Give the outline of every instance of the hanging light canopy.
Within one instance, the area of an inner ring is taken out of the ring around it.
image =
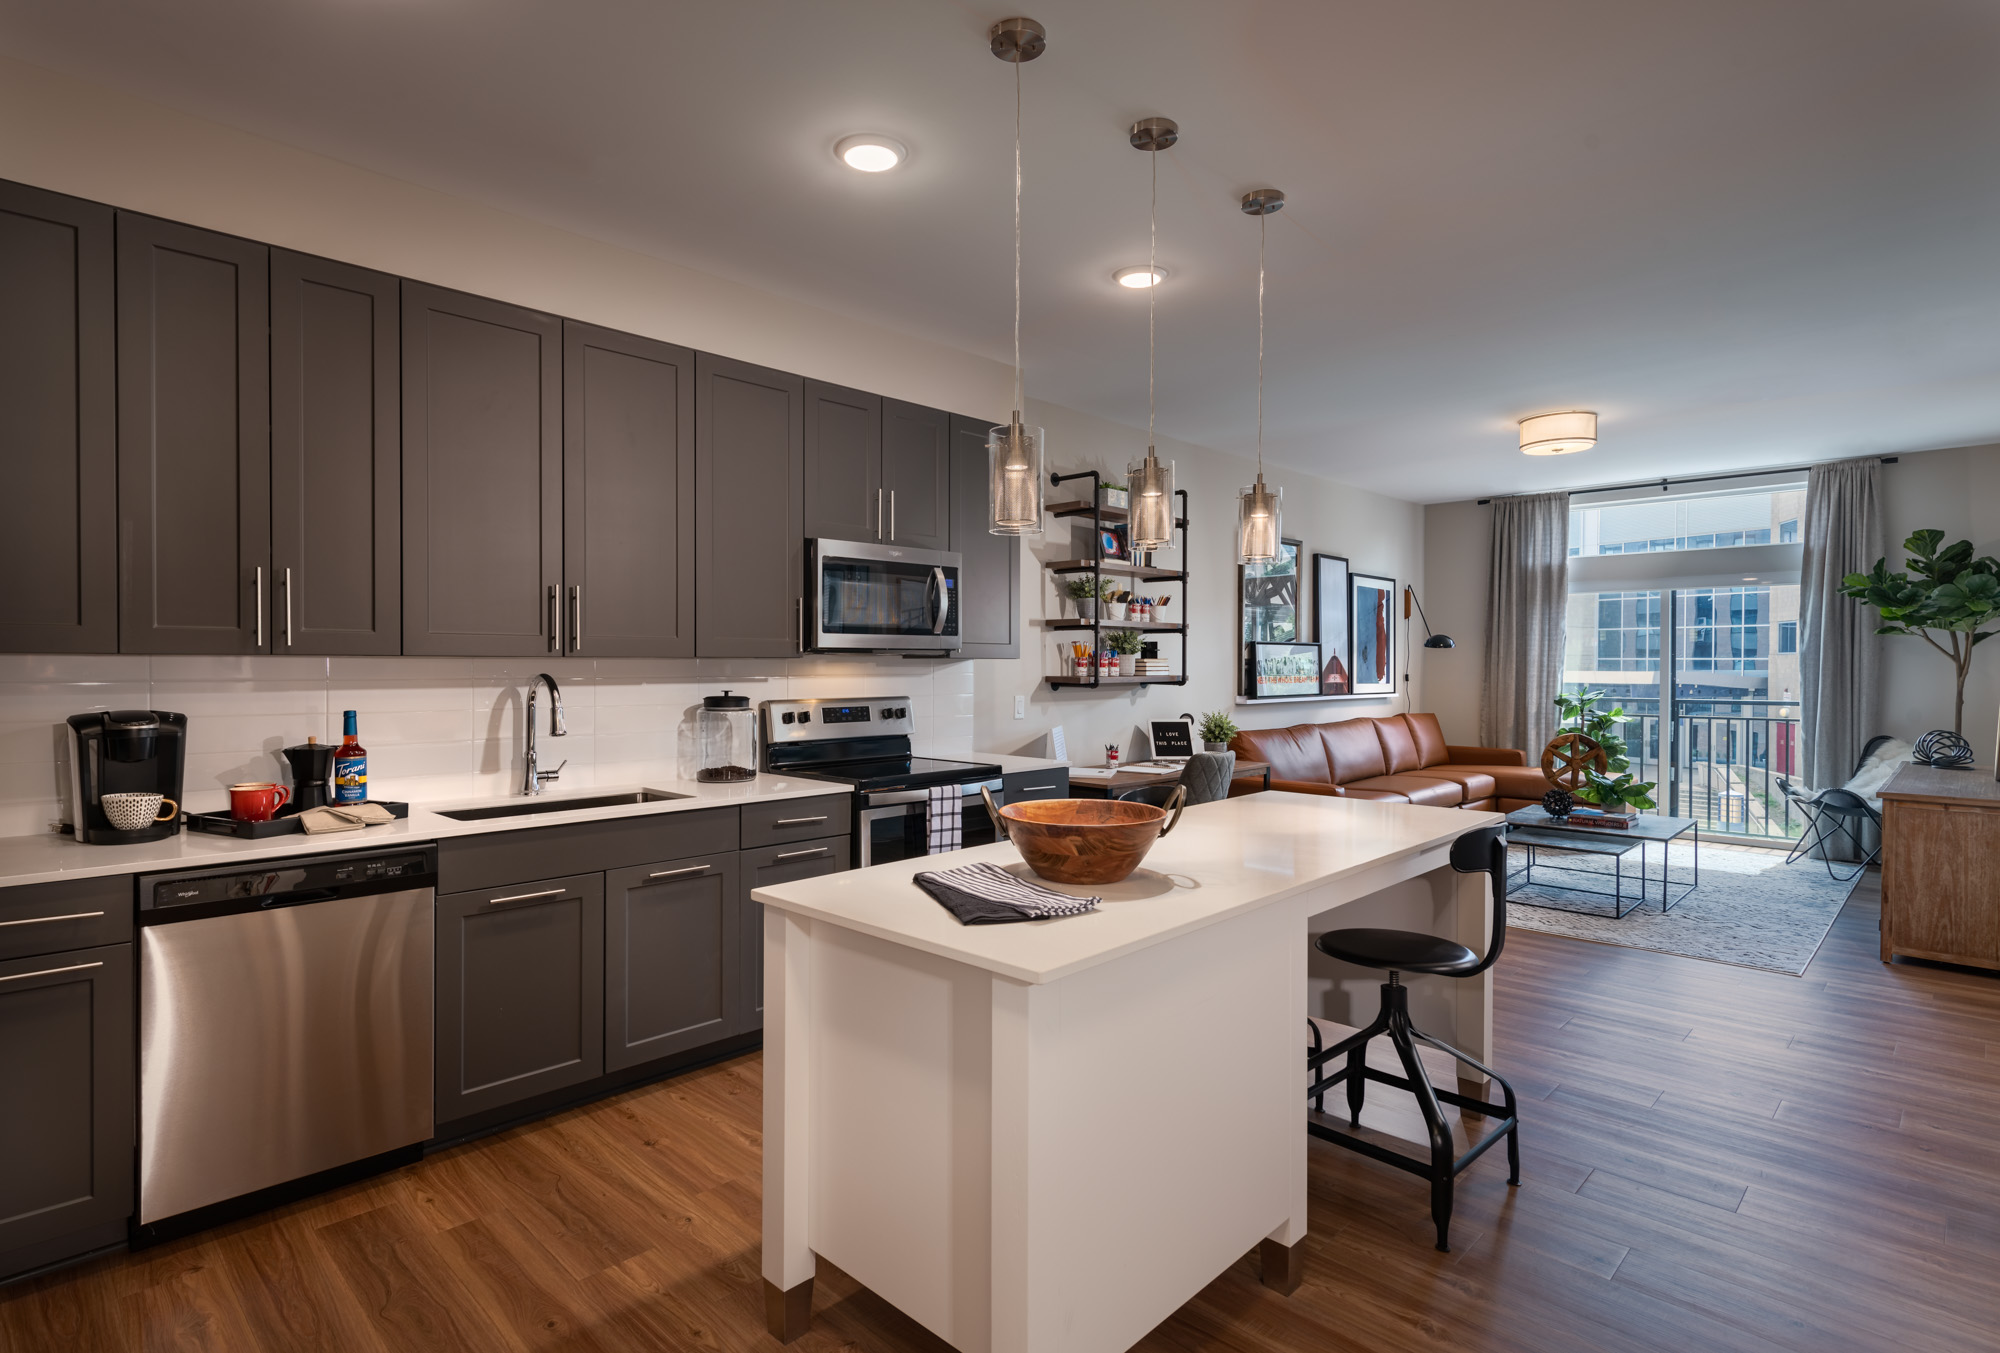
[[[1046,48],[1046,32],[1042,25],[1032,19],[1017,17],[1000,21],[989,30],[990,49],[996,57],[1014,65],[1016,92],[1014,153],[1014,383],[1012,416],[1008,425],[990,429],[988,443],[989,471],[990,533],[998,535],[1038,535],[1043,532],[1044,440],[1042,428],[1023,425],[1024,396],[1020,339],[1021,315],[1021,65],[1038,57]]]
[[[1265,254],[1267,217],[1286,205],[1282,192],[1271,187],[1252,191],[1242,198],[1241,210],[1259,219],[1257,414],[1257,474],[1255,483],[1240,490],[1238,549],[1239,564],[1271,563],[1280,557],[1282,535],[1281,506],[1283,489],[1265,485],[1262,460],[1263,438],[1263,376],[1265,333]]]
[[[1148,426],[1146,451],[1142,460],[1128,464],[1130,543],[1136,549],[1155,552],[1172,547],[1174,524],[1174,463],[1159,461],[1155,444],[1155,327],[1157,286],[1148,287]],[[1151,202],[1149,220],[1150,239],[1147,275],[1157,278],[1157,183],[1158,153],[1177,143],[1178,125],[1168,118],[1155,117],[1139,120],[1131,129],[1130,144],[1151,154]]]

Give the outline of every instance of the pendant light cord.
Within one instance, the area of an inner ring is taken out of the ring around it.
[[[1153,453],[1155,444],[1155,321],[1157,293],[1160,279],[1157,264],[1157,170],[1160,153],[1155,149],[1149,156],[1151,163],[1151,193],[1149,211],[1149,226],[1150,236],[1148,274],[1149,278],[1148,295],[1148,453]]]
[[[1267,213],[1259,212],[1260,230],[1258,293],[1258,355],[1257,378],[1257,442],[1258,478],[1261,483],[1264,418],[1263,410],[1264,394],[1265,317],[1265,244],[1267,224]]]
[[[1024,414],[1023,383],[1021,359],[1021,235],[1022,165],[1021,153],[1022,133],[1022,101],[1021,62],[1017,60],[1013,63],[1016,75],[1016,120],[1014,153],[1014,408],[1017,420]]]

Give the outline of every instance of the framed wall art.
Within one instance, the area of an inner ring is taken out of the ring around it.
[[[1356,694],[1392,694],[1395,690],[1394,618],[1393,610],[1396,588],[1395,579],[1355,573],[1351,576],[1350,605],[1352,643],[1351,662],[1352,692]]]
[[[1320,646],[1321,676],[1319,694],[1326,696],[1353,695],[1352,632],[1350,621],[1350,566],[1346,557],[1314,553],[1312,557],[1312,601],[1314,617],[1314,637]]]
[[[1320,667],[1319,646],[1313,643],[1279,643],[1254,641],[1246,645],[1245,693],[1252,699],[1275,699],[1317,695]]]

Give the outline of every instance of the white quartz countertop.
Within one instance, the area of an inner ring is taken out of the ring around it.
[[[1436,853],[1436,867],[1445,864],[1449,842],[1468,831],[1505,821],[1500,814],[1272,791],[1188,808],[1176,830],[1156,844],[1138,871],[1121,884],[1092,887],[1049,884],[1028,872],[1015,848],[1005,842],[754,890],[758,902],[1028,982],[1040,984],[1402,857]],[[974,862],[996,863],[1060,891],[1103,898],[1098,911],[1042,921],[965,926],[913,882],[914,873]]]
[[[568,798],[583,799],[644,789],[688,796],[659,802],[556,811],[464,822],[440,815],[440,810],[492,806],[524,799],[450,800],[411,805],[408,818],[356,831],[310,835],[303,832],[252,840],[188,830],[159,841],[125,846],[87,845],[66,834],[0,838],[0,887],[106,875],[228,866],[245,861],[413,844],[465,836],[847,793],[842,786],[827,781],[762,774],[752,781],[730,784],[703,783],[678,779],[669,768],[668,773],[623,785],[602,785],[570,794],[547,793],[541,801],[552,806]]]

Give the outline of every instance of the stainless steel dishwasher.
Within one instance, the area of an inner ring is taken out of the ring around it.
[[[139,1210],[134,1240],[157,1239],[416,1156],[433,1129],[435,848],[428,845],[143,877],[139,880],[140,1056]]]

